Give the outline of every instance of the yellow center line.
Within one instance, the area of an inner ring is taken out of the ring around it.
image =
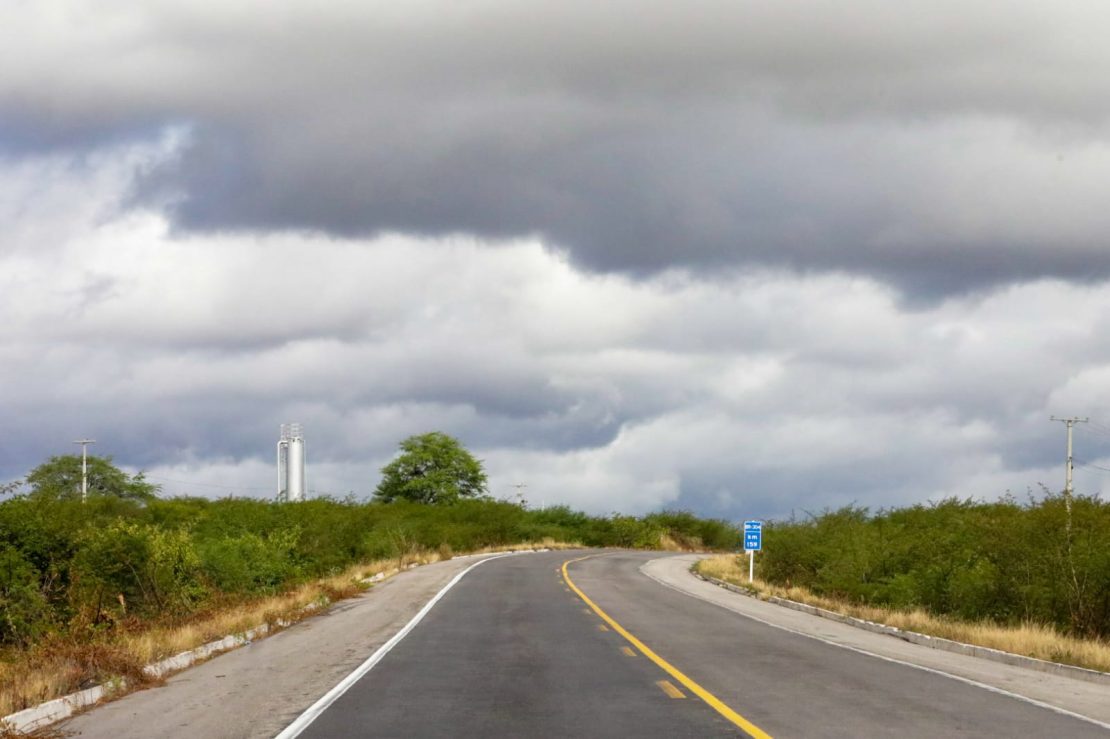
[[[665,680],[656,681],[656,685],[661,688],[664,693],[673,699],[684,699],[687,697],[680,690],[669,681]]]
[[[657,654],[619,624],[585,594],[573,581],[569,576],[568,565],[597,555],[591,555],[564,562],[561,569],[565,581],[576,594],[616,631],[641,653],[650,659],[663,670],[725,718],[755,739],[771,739],[771,736],[742,716]]]

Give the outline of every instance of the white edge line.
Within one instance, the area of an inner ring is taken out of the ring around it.
[[[881,660],[945,677],[1042,708],[1110,730],[1110,724],[1039,700],[958,675],[895,658],[882,655],[860,648],[840,643],[774,623],[750,614],[741,612],[692,592],[684,590],[657,577],[643,569],[653,562],[671,558],[661,557],[647,562],[639,568],[640,572],[650,579],[672,590],[721,608],[742,617],[747,618],[777,629]]]
[[[491,556],[474,563],[459,573],[425,604],[422,608],[407,624],[353,671],[307,709],[273,739],[292,739],[300,734],[317,718],[360,679],[368,673],[393,648],[413,630],[442,597],[458,583],[472,569],[492,560],[517,554],[516,551]]]

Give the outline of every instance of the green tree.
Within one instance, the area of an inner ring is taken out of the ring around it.
[[[454,438],[439,431],[407,438],[400,443],[401,454],[382,469],[383,476],[374,497],[383,502],[402,500],[430,504],[452,504],[464,498],[474,498],[486,492],[487,478],[480,461],[475,458]]]
[[[82,460],[80,455],[62,455],[52,457],[46,462],[35,468],[27,477],[27,483],[32,489],[30,494],[32,498],[66,500],[79,499],[81,495]],[[146,481],[142,473],[132,476],[113,465],[111,459],[89,456],[87,462],[87,481],[89,497],[108,496],[137,501],[147,501],[154,498],[159,487]]]

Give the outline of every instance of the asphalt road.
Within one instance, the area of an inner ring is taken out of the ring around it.
[[[620,552],[592,556],[567,566],[572,584],[564,581],[560,566],[579,555],[554,552],[495,559],[473,570],[449,591],[405,639],[306,728],[301,737],[634,737],[794,736],[1001,737],[1022,736],[1065,737],[1108,736],[1099,726],[941,675],[872,657],[783,631],[666,587],[640,573],[640,566],[660,554]]]

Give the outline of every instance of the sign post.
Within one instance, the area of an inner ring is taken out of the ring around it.
[[[744,521],[744,548],[749,556],[749,583],[753,582],[754,578],[754,558],[755,552],[761,550],[762,528],[762,521]]]

